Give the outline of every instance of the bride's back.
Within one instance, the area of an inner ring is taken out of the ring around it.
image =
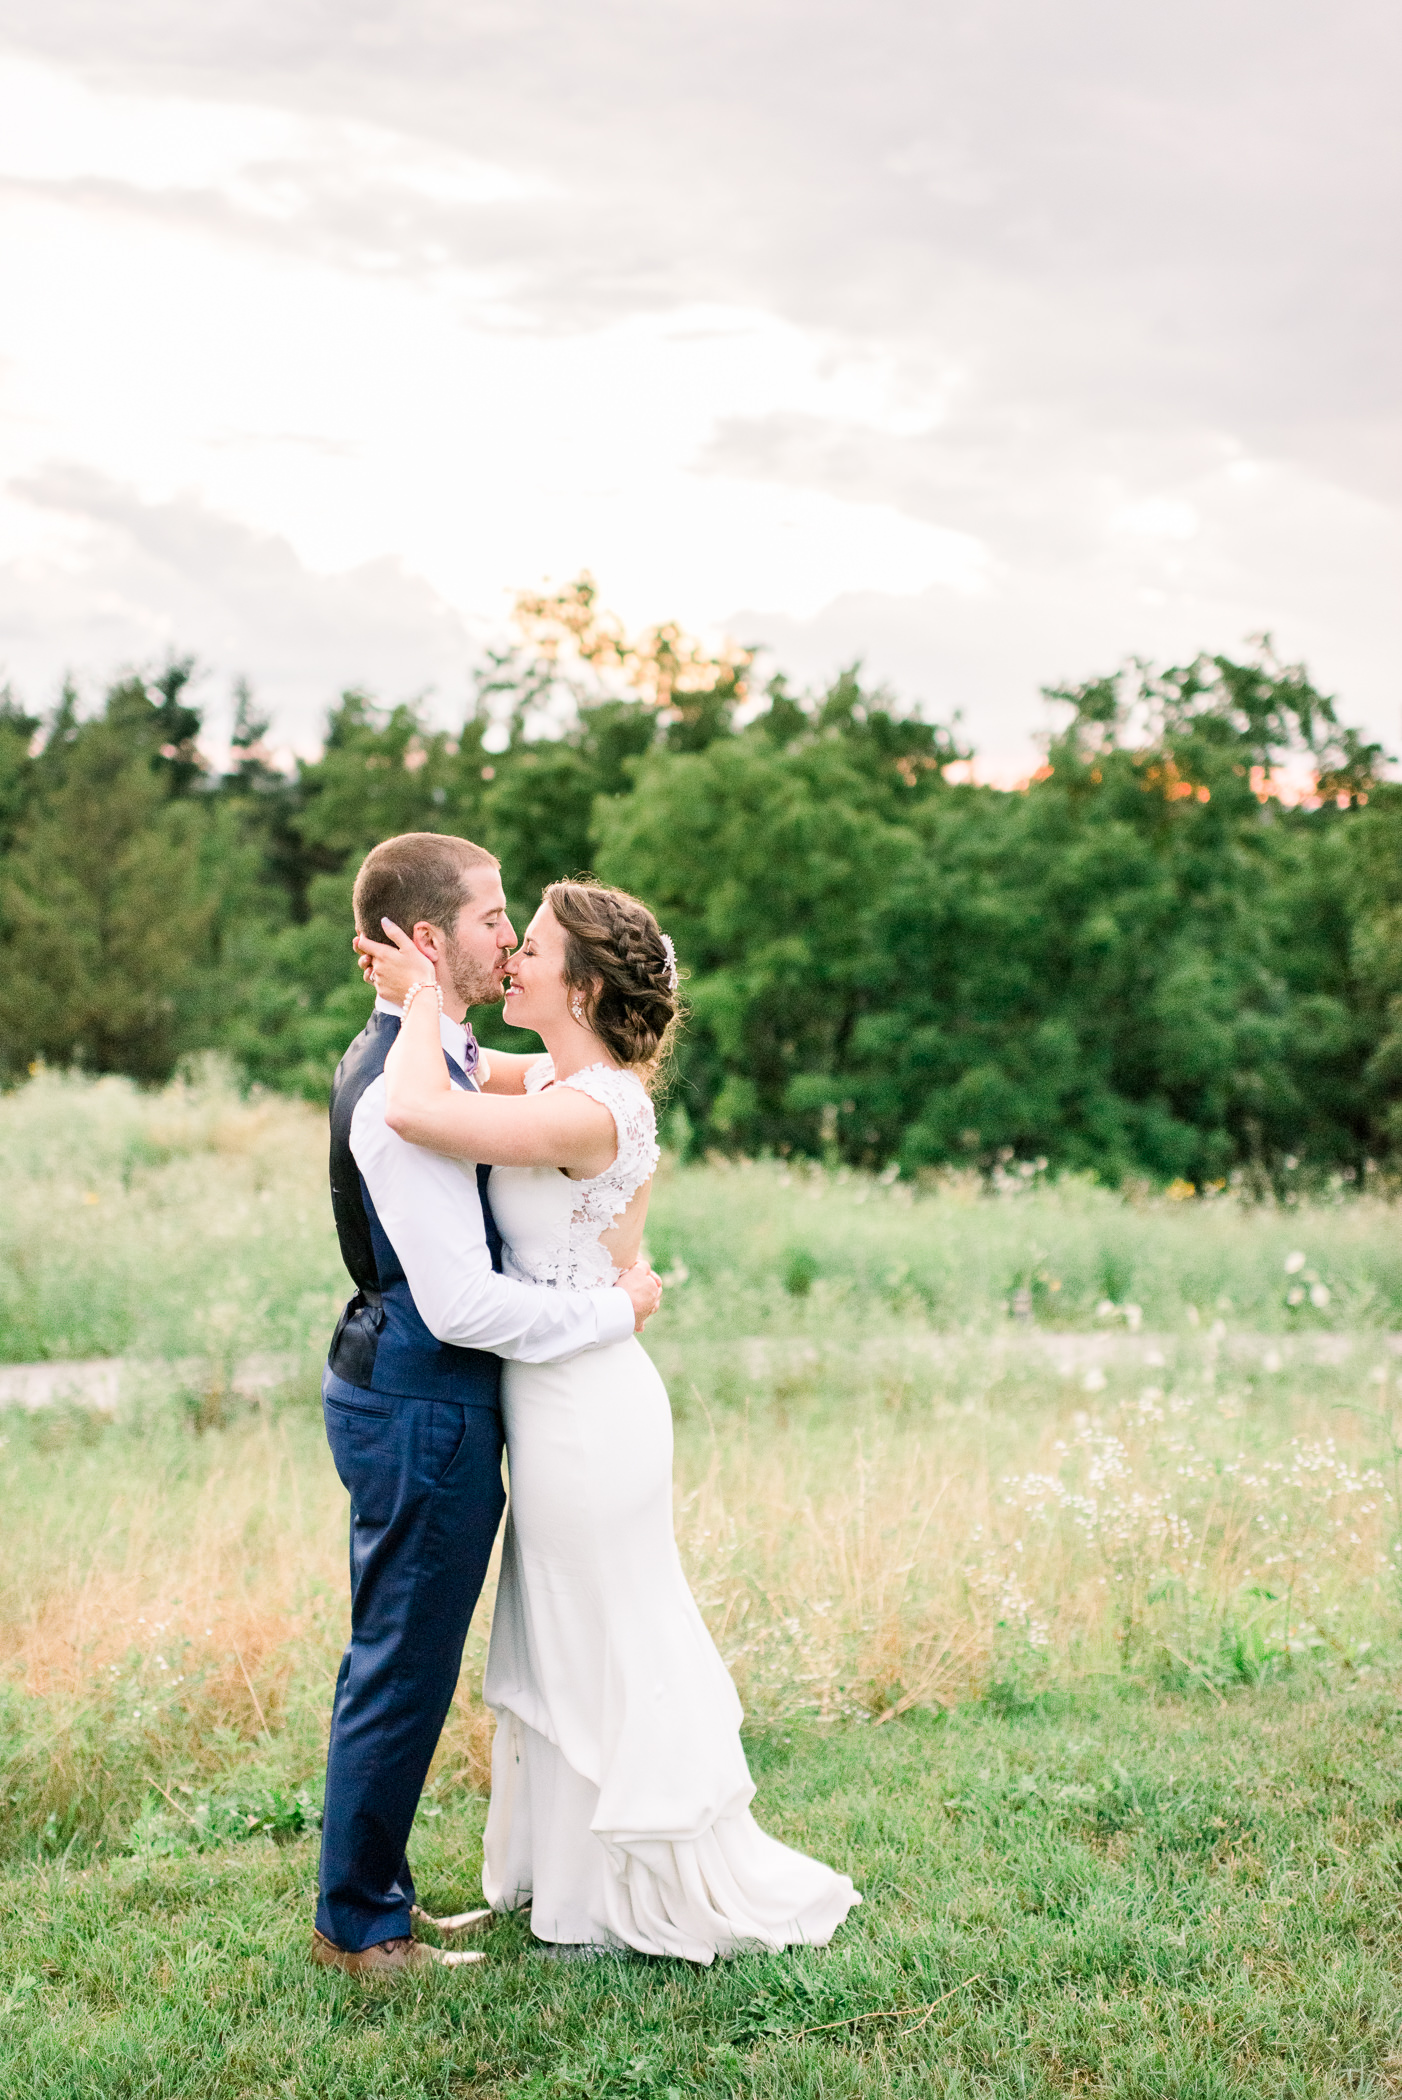
[[[632,1265],[641,1254],[652,1183],[650,1175],[648,1180],[634,1193],[622,1215],[614,1225],[599,1233],[599,1242],[608,1253],[615,1267],[620,1273]]]

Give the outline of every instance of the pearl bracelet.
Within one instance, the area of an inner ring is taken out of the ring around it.
[[[435,995],[440,1016],[443,1011],[443,998],[441,986],[434,979],[416,981],[408,988],[402,1003],[402,1014],[406,1020],[413,1001],[421,991],[431,989]]]

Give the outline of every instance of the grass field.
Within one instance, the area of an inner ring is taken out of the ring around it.
[[[519,1920],[490,1929],[487,1964],[368,1994],[306,1965],[324,1729],[344,1623],[344,1511],[316,1408],[317,1361],[344,1288],[325,1202],[320,1119],[286,1101],[240,1102],[216,1081],[159,1096],[47,1077],[0,1103],[0,1361],[123,1356],[129,1366],[116,1416],[62,1404],[0,1422],[6,1551],[0,1563],[1,2090],[56,2095],[528,2095],[1305,2094],[1402,2092],[1402,1732],[1398,1491],[1402,1242],[1388,1204],[1335,1191],[1268,1209],[1012,1181],[995,1197],[955,1180],[925,1190],[768,1163],[665,1171],[654,1199],[650,1251],[674,1283],[649,1336],[677,1413],[678,1536],[698,1597],[745,1697],[762,1822],[851,1872],[867,1899],[829,1950],[694,1969],[639,1961],[561,1970],[537,1957]],[[490,1725],[478,1701],[485,1606],[414,1839],[424,1900],[447,1910],[475,1900]],[[251,1350],[277,1367],[257,1407],[239,1397],[239,1362]]]

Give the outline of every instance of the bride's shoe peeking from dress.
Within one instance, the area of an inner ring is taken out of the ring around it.
[[[673,1536],[671,1411],[657,1371],[635,1337],[554,1365],[506,1364],[502,1395],[512,1492],[484,1691],[497,1720],[484,1869],[484,1893],[497,1910],[531,1907],[533,1934],[553,1945],[616,1947],[704,1962],[739,1948],[825,1943],[859,1897],[849,1879],[767,1837],[749,1813],[754,1790],[740,1743],[740,1702],[684,1580]],[[549,1054],[534,1060],[492,1054],[491,1092],[470,1095],[449,1087],[439,1047],[436,1010],[420,953],[386,921],[387,945],[359,942],[382,994],[409,1009],[386,1069],[388,1122],[405,1138],[453,1156],[492,1164],[490,1196],[510,1274],[571,1287],[609,1282],[639,1258],[657,1141],[648,1087],[678,1012],[675,958],[649,911],[624,894],[585,883],[552,884],[513,961],[505,1018],[540,1035]]]

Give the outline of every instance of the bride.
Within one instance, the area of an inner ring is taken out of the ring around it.
[[[533,1935],[567,1953],[624,1948],[705,1963],[740,1948],[825,1943],[859,1897],[848,1878],[766,1836],[748,1811],[754,1790],[740,1741],[741,1704],[683,1577],[672,1528],[672,1420],[662,1379],[635,1337],[556,1365],[504,1364],[502,1400],[512,1493],[483,1693],[496,1718],[483,1880],[488,1902],[500,1912],[530,1906]],[[639,1255],[658,1148],[649,1085],[676,1019],[677,976],[671,945],[646,907],[624,893],[580,881],[551,884],[512,962],[504,1017],[541,1037],[548,1053],[525,1070],[525,1094],[463,1092],[449,1086],[433,1000],[414,997],[386,1066],[387,1120],[403,1137],[446,1155],[492,1165],[489,1194],[510,1275],[578,1288],[609,1283]],[[431,972],[406,935],[385,920],[390,946],[361,940],[379,991],[396,1005]]]

